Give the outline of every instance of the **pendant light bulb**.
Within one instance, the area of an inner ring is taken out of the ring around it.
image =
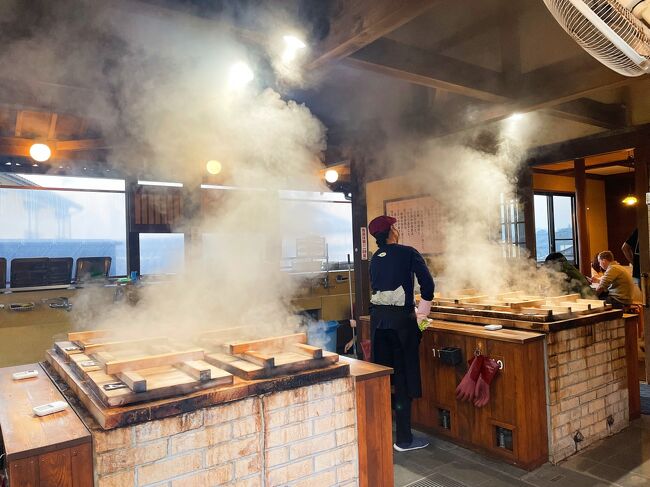
[[[29,152],[30,156],[37,162],[44,162],[48,160],[51,156],[51,150],[49,146],[45,144],[41,143],[35,143],[30,147]]]
[[[325,178],[328,183],[335,183],[338,179],[339,175],[337,171],[334,169],[328,169],[325,174]]]
[[[633,206],[637,204],[638,202],[638,198],[632,194],[628,194],[622,201],[622,203],[628,206]]]

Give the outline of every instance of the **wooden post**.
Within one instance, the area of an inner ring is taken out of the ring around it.
[[[366,161],[361,160],[358,156],[350,162],[351,170],[352,214],[352,226],[354,255],[355,289],[355,318],[357,321],[359,316],[368,314],[370,294],[369,271],[369,260],[362,260],[361,228],[367,229],[367,217],[366,186],[364,164]],[[366,232],[366,246],[370,236]],[[357,328],[357,335],[359,331]]]
[[[635,194],[639,200],[637,207],[637,222],[640,259],[640,270],[641,276],[650,274],[650,243],[648,221],[648,207],[646,204],[645,195],[648,190],[649,185],[648,174],[648,166],[650,163],[650,144],[646,137],[639,136],[640,143],[635,147]],[[644,323],[645,361],[646,377],[650,377],[650,313],[648,309],[647,295],[645,295],[646,303],[644,315]],[[647,285],[649,279],[645,279]]]
[[[533,259],[536,255],[536,242],[535,227],[534,204],[533,176],[531,166],[524,166],[520,172],[518,179],[517,193],[519,201],[523,208],[525,227],[525,241],[526,247]]]
[[[126,183],[127,225],[127,275],[134,271],[140,276],[140,255],[139,234],[136,229],[136,207],[135,202],[137,186],[137,179],[129,177]]]
[[[578,242],[579,269],[585,275],[591,275],[590,269],[591,267],[591,258],[587,220],[586,176],[585,169],[585,162],[584,158],[579,158],[574,160],[574,165],[576,196],[577,230]]]

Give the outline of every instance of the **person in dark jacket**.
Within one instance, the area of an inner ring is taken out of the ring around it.
[[[419,357],[419,345],[422,334],[417,324],[429,315],[434,292],[434,282],[422,256],[416,249],[399,244],[399,230],[394,226],[397,219],[383,215],[372,220],[369,225],[369,231],[377,241],[378,249],[370,261],[370,277],[372,292],[370,312],[373,353],[373,362],[394,368],[391,380],[394,386],[393,405],[396,421],[396,441],[393,448],[398,451],[407,451],[427,447],[428,443],[425,439],[414,437],[411,431],[411,400],[422,396]],[[416,312],[414,304],[414,275],[420,286],[421,299]]]
[[[579,293],[581,298],[590,299],[595,299],[596,295],[590,286],[588,279],[574,266],[567,260],[565,255],[559,252],[553,252],[546,257],[545,261],[545,265],[557,271],[562,273],[566,276],[563,285],[563,291],[570,294]]]

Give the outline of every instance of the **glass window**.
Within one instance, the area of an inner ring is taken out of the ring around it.
[[[140,271],[142,275],[161,274],[177,274],[183,272],[185,259],[184,233],[142,233],[139,235],[140,247]]]
[[[525,230],[524,213],[516,197],[507,199],[505,194],[500,194],[501,240],[504,257],[518,257],[522,255],[522,250],[525,249]]]
[[[319,193],[293,192],[292,196],[285,193],[281,195],[283,237],[282,244],[282,268],[289,270],[308,270],[315,271],[328,269],[347,269],[348,254],[353,261],[352,224],[352,214],[351,203],[340,193]],[[301,215],[300,224],[296,225],[295,215]],[[306,249],[311,249],[313,255],[307,255]],[[318,261],[322,264],[318,270]]]
[[[537,257],[538,262],[544,261],[547,255],[553,252],[562,252],[570,263],[577,263],[577,241],[575,235],[575,197],[571,195],[545,194],[536,194],[534,198]]]
[[[124,181],[39,175],[6,174],[0,175],[0,256],[7,259],[7,279],[9,274],[11,260],[15,258],[58,257],[111,257],[112,262],[110,275],[126,275],[126,215]],[[26,186],[25,190],[15,186]]]
[[[319,272],[328,269],[347,269],[348,253],[353,261],[352,224],[352,212],[351,203],[343,193],[298,191],[283,190],[278,192],[267,192],[270,205],[278,209],[280,229],[282,240],[277,242],[271,242],[261,235],[227,235],[228,240],[236,238],[256,239],[258,248],[265,248],[264,253],[268,258],[281,259],[281,268],[290,271],[306,270]],[[247,192],[256,191],[255,198],[266,197],[256,193],[264,190],[207,185],[201,185],[204,189],[214,191]],[[210,248],[217,248],[219,235],[215,233],[202,236],[204,249],[208,254]]]

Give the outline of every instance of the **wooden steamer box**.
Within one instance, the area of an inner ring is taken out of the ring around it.
[[[413,424],[451,439],[456,442],[501,458],[527,469],[534,469],[548,460],[547,424],[544,364],[544,334],[511,330],[487,331],[477,326],[435,322],[424,332],[420,352],[422,375],[423,397],[414,401]],[[490,386],[490,403],[482,408],[477,408],[470,402],[457,401],[455,389],[468,368],[467,362],[474,354],[479,353],[498,360],[504,365]],[[462,354],[462,362],[458,365],[449,365],[441,361],[438,351],[445,347],[458,347]]]

